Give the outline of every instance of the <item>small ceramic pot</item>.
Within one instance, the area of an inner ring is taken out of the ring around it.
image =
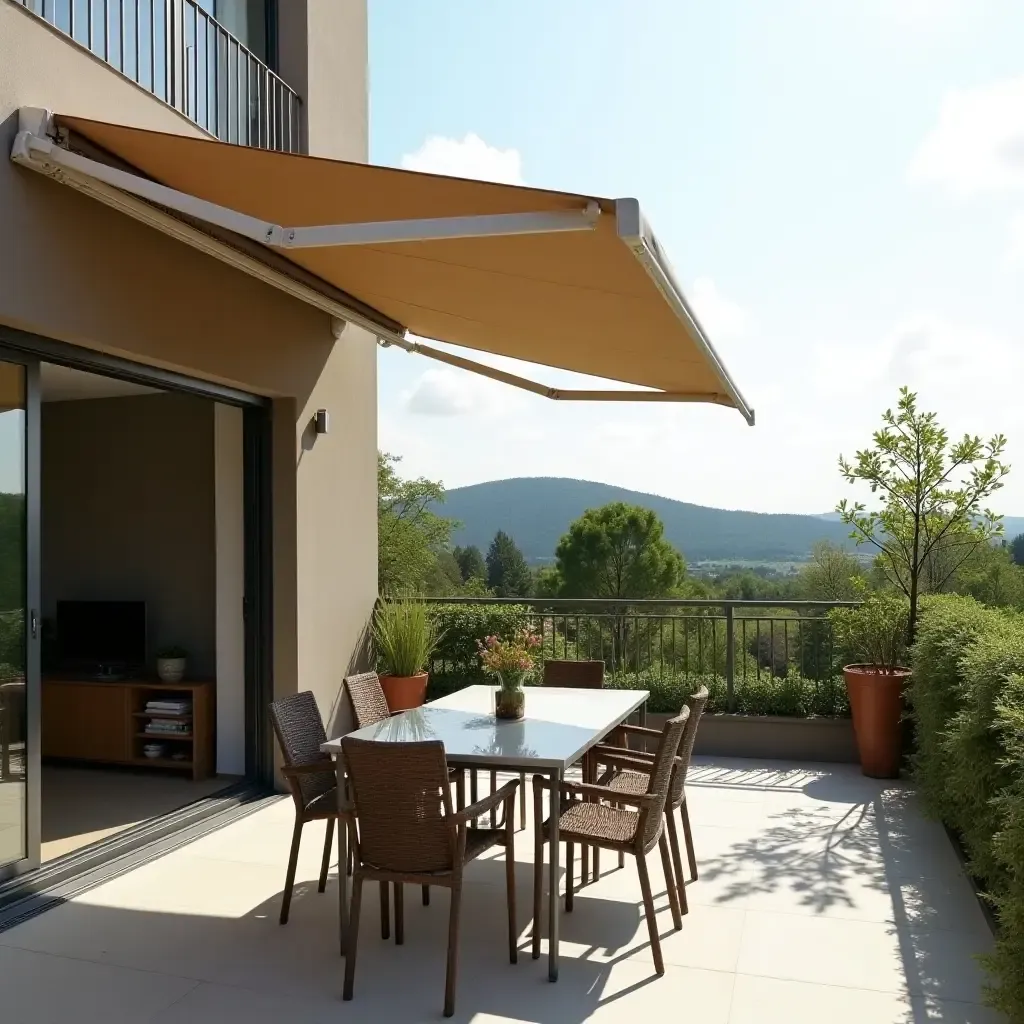
[[[162,682],[171,683],[175,683],[179,682],[184,678],[186,670],[187,659],[183,658],[159,658],[157,661],[157,673],[158,677]]]

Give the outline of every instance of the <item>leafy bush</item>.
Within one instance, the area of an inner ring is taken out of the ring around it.
[[[507,640],[531,624],[531,613],[526,607],[515,605],[486,605],[432,604],[426,606],[428,614],[439,636],[432,659],[431,671],[439,676],[469,674],[472,681],[484,681],[479,661],[477,642],[491,635]]]
[[[915,778],[920,795],[930,813],[954,827],[958,797],[948,789],[948,771],[943,751],[947,730],[961,703],[959,662],[963,653],[991,623],[993,613],[971,598],[949,595],[928,598],[923,603],[912,655],[912,675],[908,691],[916,733],[917,749],[912,759]]]
[[[820,681],[808,679],[793,673],[782,679],[764,675],[737,680],[735,686],[736,712],[741,714],[795,717],[850,717],[844,681],[836,677]],[[653,713],[676,713],[689,695],[703,684],[709,689],[708,713],[723,713],[727,711],[727,689],[725,679],[717,675],[679,675],[662,677],[648,673],[623,672],[606,675],[605,686],[613,688],[650,690],[648,710]],[[492,683],[480,671],[432,672],[428,692],[429,700],[443,696],[475,683]],[[539,683],[539,675],[532,682]]]
[[[906,664],[906,638],[910,612],[909,602],[901,595],[891,592],[871,593],[859,606],[851,608],[835,608],[829,613],[838,646],[852,659],[887,672]]]
[[[984,959],[994,982],[989,991],[990,1000],[1013,1021],[1024,1022],[1024,898],[1024,615],[984,608],[969,598],[937,597],[924,603],[912,660],[911,704],[920,739],[914,765],[926,807],[960,834],[972,873],[986,890],[996,910],[999,928],[994,955]]]

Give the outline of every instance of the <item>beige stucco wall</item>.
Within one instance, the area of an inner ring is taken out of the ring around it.
[[[215,635],[216,567],[214,487],[214,404],[188,395],[161,394],[42,403],[41,412],[42,455],[41,462],[41,577],[44,617],[53,617],[58,600],[144,600],[147,605],[148,645],[151,659],[162,646],[181,645],[189,652],[190,671],[197,678],[213,678],[216,668]]]
[[[283,0],[278,9],[278,56],[280,74],[309,102],[304,103],[305,139],[309,153],[317,156],[364,162],[368,159],[367,0]]]
[[[342,675],[353,665],[376,594],[376,355],[372,339],[352,326],[336,344],[327,316],[65,188],[8,162],[20,106],[42,106],[54,111],[168,131],[199,134],[184,118],[9,1],[0,0],[0,220],[5,244],[0,245],[0,324],[196,375],[273,397],[274,457],[275,691],[280,695],[312,688],[326,716],[335,711]],[[365,80],[352,98],[338,96],[356,74],[353,67],[331,77],[321,56],[312,61],[304,99],[309,110],[331,109],[311,122],[315,150],[353,157],[366,154]],[[307,450],[302,445],[309,419],[320,406],[331,410],[332,431]],[[308,21],[321,32],[336,25],[329,0],[315,0]],[[363,2],[342,6],[357,15],[336,20],[350,34],[366,21]],[[365,56],[365,38],[354,48]]]

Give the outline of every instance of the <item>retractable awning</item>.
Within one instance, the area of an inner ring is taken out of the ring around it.
[[[281,153],[23,109],[11,159],[61,181],[374,333],[382,344],[394,344],[556,399],[709,402],[738,409],[751,425],[755,418],[693,314],[635,200],[592,197]],[[549,387],[418,343],[410,335],[649,389],[576,391]],[[248,249],[229,244],[239,236],[250,241]],[[91,147],[116,159],[116,166]]]

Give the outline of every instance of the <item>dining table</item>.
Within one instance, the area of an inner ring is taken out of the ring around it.
[[[559,968],[559,833],[557,809],[565,773],[612,730],[637,713],[643,725],[649,692],[645,690],[527,687],[524,718],[512,721],[495,716],[495,686],[472,685],[349,734],[357,738],[383,742],[442,741],[449,766],[458,769],[490,769],[547,776],[552,810],[549,829],[548,902],[548,977],[556,982]],[[345,869],[348,858],[348,830],[341,824],[337,830],[339,875],[339,923],[343,953],[347,934],[349,907],[348,881]],[[339,811],[344,812],[346,788],[341,739],[331,738],[320,749],[335,758],[338,776]]]

